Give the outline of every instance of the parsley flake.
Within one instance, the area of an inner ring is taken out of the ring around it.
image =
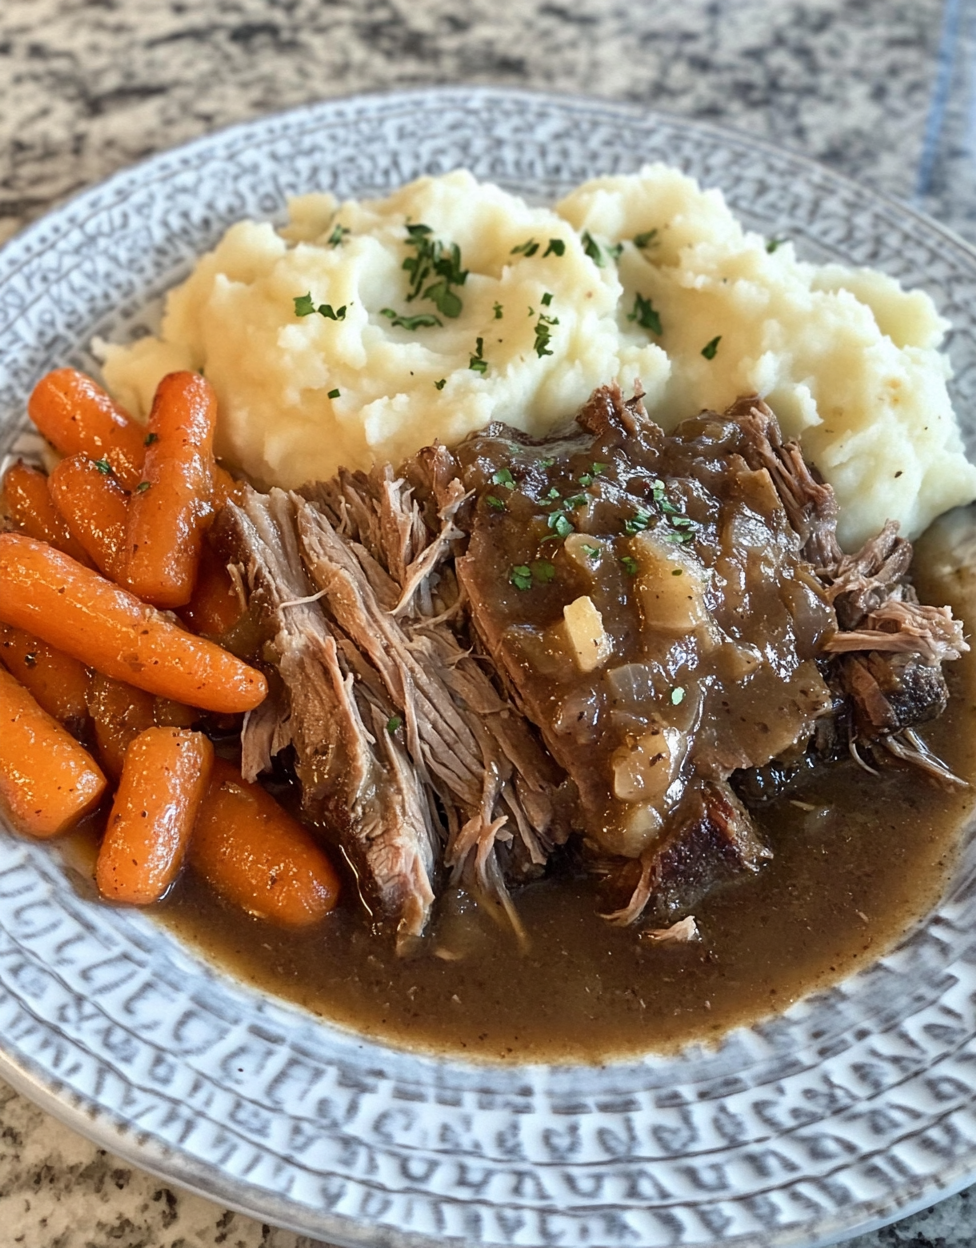
[[[582,549],[589,559],[594,560],[598,558],[600,554],[600,547],[589,545],[590,544],[582,544]]]
[[[493,484],[500,485],[510,490],[516,489],[516,483],[509,468],[502,468],[493,473],[491,480]]]
[[[721,340],[722,335],[717,335],[705,345],[701,351],[701,355],[708,360],[714,359],[717,352],[718,346]]]
[[[671,703],[676,706],[680,704],[684,700],[685,694],[685,689],[679,686],[672,689],[670,697]]]
[[[495,302],[493,306],[494,314],[494,319],[502,319],[503,315],[503,306],[499,302]]]
[[[141,481],[136,487],[136,493],[142,493],[146,491],[150,488],[151,483],[147,481]]]
[[[401,726],[403,722],[401,715],[393,715],[388,721],[386,725],[387,732],[391,735],[395,734]]]
[[[479,336],[476,340],[476,352],[470,358],[469,365],[469,369],[477,372],[482,375],[486,374],[488,366],[487,362],[483,356],[483,338]]]
[[[659,241],[657,238],[658,232],[658,228],[656,228],[640,233],[634,237],[633,242],[638,249],[643,250],[658,245]]]
[[[527,258],[531,257],[537,253],[541,245],[531,238],[524,243],[518,246],[512,248],[510,254],[515,255],[521,254]]]
[[[331,233],[327,241],[328,245],[334,248],[340,246],[343,242],[345,237],[351,233],[350,229],[341,225],[337,224]]]
[[[509,582],[522,592],[530,589],[532,585],[532,576],[531,569],[526,565],[516,565],[511,568],[509,574]]]
[[[553,296],[549,291],[543,294],[541,301],[542,306],[550,306],[552,301]]]
[[[405,316],[397,313],[393,308],[382,308],[379,314],[390,319],[392,327],[400,327],[408,330],[415,331],[420,328],[442,326],[443,322],[436,316],[432,314],[419,314],[412,316]]]
[[[767,253],[772,254],[785,242],[790,241],[786,238],[773,237],[766,241],[766,249]]]
[[[436,390],[440,391],[445,387],[447,379],[445,377],[434,382],[434,386]]]
[[[99,459],[94,461],[93,460],[93,465],[101,475],[108,475],[112,474],[112,467],[107,459]]]
[[[551,467],[556,463],[555,459],[551,457],[545,457],[547,458],[540,459],[539,463],[542,468],[547,468]]]
[[[602,248],[600,246],[587,229],[581,236],[581,241],[584,252],[594,263],[598,267],[605,267],[605,260]]]
[[[557,536],[564,539],[575,531],[574,526],[563,511],[556,511],[548,517],[548,527],[555,530]]]
[[[294,298],[294,310],[296,316],[302,317],[314,314],[316,308],[310,292],[302,296]]]
[[[144,445],[148,447],[149,446],[158,441],[158,434],[151,432],[147,434],[144,440]]]
[[[505,503],[503,499],[493,495],[486,495],[485,498],[486,503],[493,509],[498,511],[505,510]]]
[[[653,516],[643,509],[639,509],[636,515],[625,522],[624,527],[626,533],[631,536],[648,528]]]
[[[334,399],[340,397],[340,391],[337,387],[328,392],[328,399]]]
[[[550,356],[554,353],[549,348],[552,327],[559,324],[558,318],[551,318],[541,313],[535,328],[535,334],[534,349],[538,357]]]
[[[551,254],[561,258],[565,252],[565,244],[564,240],[556,238],[551,238],[548,243],[547,249],[543,254],[543,259]]]
[[[539,583],[546,584],[550,583],[554,580],[556,573],[555,566],[550,562],[543,560],[536,560],[532,565],[532,570],[536,579]]]
[[[317,312],[326,319],[340,321],[345,319],[347,308],[345,304],[334,310],[331,304],[325,304],[315,305],[310,293],[293,299],[295,314],[301,318]]]
[[[635,292],[635,302],[633,311],[627,317],[628,321],[636,322],[639,326],[658,335],[662,334],[663,330],[659,313],[653,306],[652,300]]]
[[[628,576],[636,576],[638,569],[636,558],[628,555],[620,557],[620,562]]]

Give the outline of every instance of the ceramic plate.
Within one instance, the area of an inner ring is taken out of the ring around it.
[[[413,1055],[369,1042],[260,995],[204,963],[146,917],[88,902],[52,850],[0,832],[0,1074],[77,1130],[132,1162],[263,1220],[346,1245],[626,1245],[635,1248],[827,1244],[932,1202],[976,1176],[976,839],[971,835],[946,901],[890,955],[835,989],[806,999],[785,1014],[728,1035],[721,1047],[592,1068],[479,1066]],[[586,178],[663,159],[720,188],[745,222],[769,235],[792,237],[805,258],[872,265],[929,292],[953,325],[954,396],[973,452],[976,408],[976,253],[933,223],[797,157],[703,125],[610,104],[489,90],[449,90],[334,101],[235,128],[151,160],[76,199],[18,236],[0,256],[0,411],[5,451],[16,438],[28,392],[43,371],[67,363],[94,367],[86,349],[94,334],[115,338],[138,332],[141,317],[231,222],[243,217],[281,217],[285,196],[320,188],[345,196],[379,195],[418,175],[461,167],[543,202]]]

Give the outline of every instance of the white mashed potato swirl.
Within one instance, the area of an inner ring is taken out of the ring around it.
[[[382,200],[338,203],[327,193],[291,200],[288,228],[247,221],[235,225],[168,298],[160,335],[126,346],[103,345],[105,382],[122,404],[144,418],[160,377],[177,368],[202,368],[219,396],[218,452],[261,483],[291,487],[380,460],[396,461],[436,439],[449,444],[497,419],[538,436],[568,419],[595,387],[616,379],[628,393],[640,377],[649,413],[667,427],[707,406],[720,411],[742,393],[759,392],[838,493],[841,541],[852,548],[893,518],[914,538],[942,511],[976,497],[976,468],[966,460],[946,387],[949,364],[939,348],[947,327],[924,292],[907,293],[881,273],[799,262],[789,241],[774,247],[741,227],[717,191],[705,191],[674,169],[655,164],[634,175],[596,179],[580,187],[552,209],[535,207],[462,171],[416,181]],[[422,293],[408,302],[409,222],[430,227],[429,239],[458,246],[466,281],[452,287],[463,306],[450,318]],[[316,307],[345,308],[343,320],[296,313],[294,300],[307,293]],[[396,325],[384,308],[405,316],[436,315],[442,324],[411,329]]]

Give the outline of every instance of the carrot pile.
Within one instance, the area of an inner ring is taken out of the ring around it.
[[[263,673],[218,644],[242,616],[235,580],[205,539],[215,516],[239,486],[212,456],[217,401],[209,384],[195,372],[173,373],[161,380],[146,428],[131,419],[93,380],[70,368],[44,376],[30,398],[27,411],[60,459],[49,475],[20,461],[3,477],[0,543],[0,809],[17,832],[39,838],[58,836],[90,818],[105,824],[94,875],[103,898],[141,906],[163,898],[186,862],[229,902],[288,927],[317,922],[336,905],[339,881],[325,853],[263,788],[243,781],[238,767],[215,755],[207,726],[227,730],[228,719],[257,708],[268,692]]]

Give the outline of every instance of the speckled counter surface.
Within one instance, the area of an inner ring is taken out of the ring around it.
[[[805,153],[926,210],[976,241],[976,114],[972,92],[976,45],[976,3],[966,0],[592,0],[131,0],[0,0],[0,241],[70,194],[149,154],[223,125],[326,96],[399,86],[467,82],[517,85],[625,99],[730,124]],[[312,1240],[266,1226],[174,1189],[98,1150],[0,1083],[0,1248],[315,1248]],[[924,1213],[850,1242],[858,1248],[976,1248],[976,1187]]]

